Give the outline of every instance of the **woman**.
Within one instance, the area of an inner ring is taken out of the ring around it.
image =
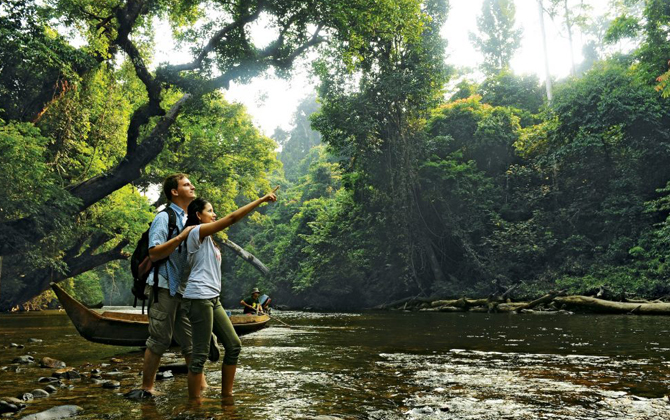
[[[195,226],[188,235],[186,246],[190,271],[183,296],[182,306],[187,314],[192,326],[193,351],[188,374],[188,385],[189,399],[200,400],[204,376],[203,368],[209,352],[210,338],[213,331],[225,348],[222,370],[222,397],[232,396],[232,390],[238,357],[241,349],[241,342],[234,329],[219,300],[221,289],[221,253],[210,236],[237,222],[262,203],[276,201],[276,187],[272,192],[261,198],[240,208],[218,221],[211,204],[202,198],[196,198],[189,205],[186,226]]]

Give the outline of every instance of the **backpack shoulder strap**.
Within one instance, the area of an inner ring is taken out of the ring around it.
[[[168,214],[169,219],[168,224],[168,233],[167,240],[170,240],[172,238],[175,231],[179,232],[179,230],[176,219],[177,216],[175,210],[168,206],[164,211]]]

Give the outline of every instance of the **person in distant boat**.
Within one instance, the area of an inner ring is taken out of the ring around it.
[[[266,313],[268,309],[271,299],[264,294],[265,299],[260,299],[260,292],[258,288],[254,288],[251,293],[251,296],[241,301],[240,303],[243,307],[243,314],[249,314]]]
[[[221,286],[221,253],[210,236],[221,231],[240,220],[262,203],[276,201],[276,187],[274,191],[240,208],[218,221],[211,204],[202,198],[195,198],[188,207],[187,227],[195,226],[190,232],[186,244],[188,264],[190,268],[187,278],[182,304],[192,325],[193,353],[188,369],[188,388],[189,400],[200,402],[204,377],[203,368],[209,352],[210,338],[213,331],[225,349],[222,367],[222,398],[231,397],[238,359],[241,349],[241,342],[235,331],[231,322],[220,302]]]

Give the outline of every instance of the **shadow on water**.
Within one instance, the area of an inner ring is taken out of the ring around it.
[[[63,380],[65,386],[48,398],[30,402],[22,414],[34,413],[56,405],[75,404],[86,409],[80,418],[91,419],[305,419],[326,415],[344,419],[655,419],[670,419],[670,406],[663,397],[670,387],[670,338],[667,318],[616,316],[551,316],[376,312],[353,314],[284,312],[275,314],[293,329],[277,324],[242,339],[244,347],[236,380],[234,400],[222,403],[220,365],[209,363],[206,368],[210,387],[204,395],[208,398],[198,407],[186,401],[186,379],[183,374],[157,383],[163,395],[141,404],[123,399],[122,393],[139,386],[142,354],[138,349],[99,345],[82,340],[64,313],[45,312],[0,315],[0,345],[4,346],[0,360],[0,396],[15,396],[44,386],[37,378],[51,375],[53,369],[39,368],[38,364],[16,366],[10,362],[19,355],[30,354],[38,360],[45,356],[62,360],[82,373],[83,379]],[[120,381],[119,389],[104,389],[101,382],[88,378],[94,369],[101,369],[102,380]],[[184,362],[178,354],[168,353],[162,363]],[[22,349],[8,347],[11,342],[26,346]],[[42,339],[43,343],[28,343],[32,337]]]

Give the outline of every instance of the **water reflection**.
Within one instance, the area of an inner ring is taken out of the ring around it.
[[[186,398],[186,378],[182,374],[156,384],[163,395],[151,401],[141,403],[124,400],[122,393],[139,385],[142,356],[136,349],[91,344],[79,337],[64,314],[22,314],[0,315],[0,346],[15,342],[25,345],[24,349],[4,348],[0,361],[6,367],[16,355],[31,354],[38,360],[45,355],[62,360],[85,375],[83,379],[63,382],[74,387],[60,389],[48,399],[32,401],[22,414],[33,413],[55,405],[78,404],[87,410],[81,418],[136,419],[307,419],[326,414],[344,419],[526,419],[535,418],[568,419],[670,419],[670,406],[661,398],[670,386],[670,341],[662,317],[563,316],[544,317],[505,315],[421,313],[367,313],[359,314],[282,312],[276,316],[293,327],[274,326],[242,338],[244,347],[236,380],[234,400],[222,404],[220,365],[208,364],[205,371],[210,388],[205,392],[206,399],[200,406],[189,405]],[[43,385],[36,382],[40,376],[49,376],[51,371],[31,365],[0,371],[0,396],[14,396]],[[121,382],[121,389],[110,390],[88,377],[93,369],[102,369],[104,378]],[[165,355],[163,364],[183,362],[177,353]],[[29,337],[43,338],[44,343],[26,343]],[[112,364],[111,357],[122,359]]]

